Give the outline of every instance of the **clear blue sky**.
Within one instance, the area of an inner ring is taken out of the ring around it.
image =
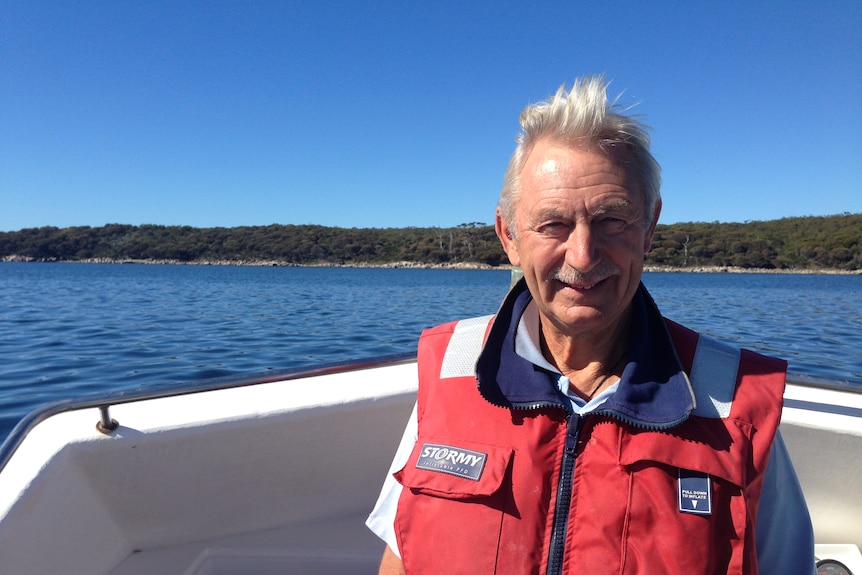
[[[107,1],[0,0],[0,231],[32,227],[147,223],[201,227],[308,223],[347,227],[453,226],[467,222],[492,222],[496,199],[523,105],[543,99],[581,74],[605,73],[625,105],[633,105],[653,128],[654,153],[663,167],[663,224],[684,221],[738,221],[862,211],[862,4],[859,0],[723,2],[451,1]]]

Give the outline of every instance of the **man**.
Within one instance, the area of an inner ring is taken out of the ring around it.
[[[649,151],[649,138],[641,124],[608,105],[604,79],[590,76],[521,113],[522,132],[508,168],[496,215],[496,231],[512,264],[522,268],[525,276],[510,292],[495,317],[458,322],[425,331],[419,343],[419,390],[417,406],[368,526],[388,543],[379,573],[562,574],[782,574],[814,572],[813,539],[808,511],[778,432],[786,363],[727,346],[662,318],[640,279],[661,207],[659,167]]]

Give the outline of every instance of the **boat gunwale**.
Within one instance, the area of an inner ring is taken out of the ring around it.
[[[306,378],[399,365],[416,361],[416,352],[403,352],[362,359],[327,363],[242,375],[231,375],[173,384],[162,384],[152,387],[131,389],[83,396],[50,402],[31,411],[18,422],[0,446],[0,474],[2,472],[30,431],[43,421],[58,414],[92,408],[108,408],[112,406],[142,401],[202,393]],[[862,387],[855,386],[848,380],[833,379],[792,372],[787,372],[786,383],[797,386],[851,393],[862,395]]]
[[[314,377],[400,365],[416,361],[416,352],[404,352],[366,358],[324,363],[242,375],[232,375],[168,384],[80,396],[50,402],[32,410],[17,423],[0,446],[0,474],[32,429],[50,417],[69,412],[95,408],[108,408],[113,406],[143,401],[189,395]]]

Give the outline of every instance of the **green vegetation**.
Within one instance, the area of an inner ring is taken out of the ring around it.
[[[194,228],[187,226],[130,225],[112,224],[101,227],[35,228],[0,233],[0,258],[7,260],[35,261],[151,261],[249,263],[269,262],[290,265],[382,265],[405,261],[428,265],[474,263],[496,266],[508,263],[491,226],[476,221],[449,228],[337,228],[312,225],[279,225],[227,228]],[[658,226],[652,248],[647,257],[647,265],[687,268],[722,267],[777,269],[823,269],[862,270],[862,214],[845,214],[835,216],[787,218],[779,220],[738,223],[682,223]]]
[[[772,269],[825,269],[862,270],[862,214],[845,213],[837,216],[784,218],[779,220],[738,223],[681,223],[657,226],[647,264],[678,267],[709,266]]]
[[[274,225],[258,227],[212,228],[146,225],[138,226],[114,224],[96,228],[86,227],[63,228],[47,227],[0,233],[0,258],[45,261],[120,260],[151,260],[189,262],[274,262],[290,265],[372,265],[403,261],[434,264],[471,262],[496,266],[506,261],[492,226],[475,222],[451,228],[390,228],[382,229],[338,228],[313,225]]]

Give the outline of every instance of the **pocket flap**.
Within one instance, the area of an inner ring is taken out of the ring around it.
[[[643,462],[655,462],[678,468],[704,472],[723,479],[739,487],[745,486],[748,462],[750,458],[750,443],[749,432],[745,426],[735,425],[719,426],[708,420],[692,417],[683,427],[667,432],[639,431],[626,436],[622,441],[620,452],[620,464],[630,466]]]
[[[405,466],[395,474],[395,478],[405,487],[414,491],[451,499],[467,499],[492,495],[499,490],[507,471],[513,453],[513,449],[461,440],[440,440],[419,438]]]

